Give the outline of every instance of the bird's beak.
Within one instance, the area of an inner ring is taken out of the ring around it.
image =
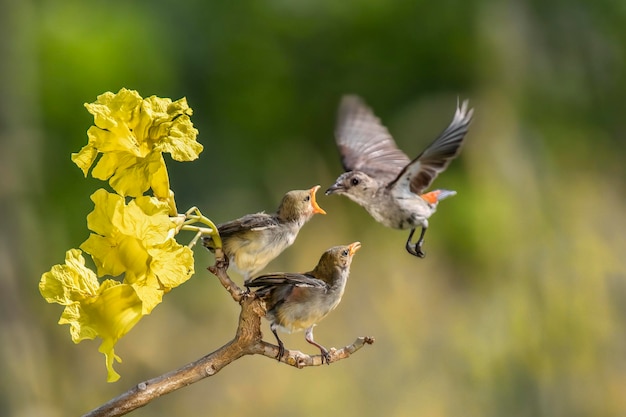
[[[316,214],[326,214],[326,212],[317,204],[316,199],[316,194],[317,190],[321,187],[319,185],[315,185],[317,186],[312,187],[309,191],[311,199],[311,204],[313,208],[313,213]]]
[[[340,190],[344,188],[340,185],[341,184],[336,183],[330,187],[325,191],[325,195],[329,195],[337,193]]]
[[[351,257],[357,251],[361,248],[361,243],[357,241],[349,245],[349,249]]]

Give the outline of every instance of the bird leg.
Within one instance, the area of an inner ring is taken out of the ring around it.
[[[283,343],[279,337],[277,333],[276,328],[272,326],[270,326],[270,328],[276,339],[278,344],[278,354],[276,358],[280,363],[280,360],[283,356],[285,352],[284,344]]]
[[[322,359],[322,363],[323,365],[325,359],[327,364],[330,364],[330,354],[328,350],[326,348],[314,341],[313,332],[313,327],[315,326],[310,326],[312,327],[307,328],[305,334],[305,340],[309,343],[319,348],[321,353]]]
[[[414,234],[415,229],[411,229],[408,239],[406,243],[406,250],[411,254],[417,257],[424,258],[425,254],[421,249],[424,241],[424,237],[427,227],[422,227],[421,233],[419,238],[415,245],[411,245],[411,240]]]

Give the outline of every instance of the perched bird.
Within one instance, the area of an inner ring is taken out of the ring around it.
[[[397,229],[411,229],[405,248],[410,254],[424,258],[422,247],[429,217],[435,212],[439,201],[457,193],[449,190],[436,190],[422,195],[438,174],[444,171],[451,161],[458,153],[472,119],[473,109],[468,109],[468,102],[464,101],[457,109],[452,122],[419,156],[411,161],[396,145],[394,139],[368,106],[358,96],[348,95],[343,97],[339,109],[335,137],[345,171],[327,191],[325,195],[336,194],[344,195],[365,208],[374,219],[386,226]],[[416,227],[421,227],[421,234],[414,246],[411,241]]]
[[[355,242],[349,245],[333,247],[324,252],[315,268],[311,271],[302,274],[294,273],[274,273],[260,276],[247,283],[246,287],[256,287],[255,295],[265,299],[267,308],[266,317],[270,323],[270,327],[279,345],[278,360],[284,355],[285,350],[284,345],[277,333],[277,329],[289,333],[305,329],[305,340],[320,349],[323,362],[329,363],[330,359],[329,351],[313,339],[313,327],[337,307],[343,296],[353,256],[361,246],[360,242]]]
[[[319,185],[307,190],[293,190],[285,194],[275,214],[267,214],[263,212],[252,214],[218,225],[217,229],[222,240],[222,248],[230,263],[236,271],[243,275],[246,282],[287,248],[292,245],[303,225],[316,213],[327,214],[316,202],[316,192],[320,187]],[[203,239],[203,245],[212,252],[216,251],[213,239],[206,235]]]

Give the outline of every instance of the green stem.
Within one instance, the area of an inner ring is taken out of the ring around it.
[[[179,230],[192,231],[197,233],[187,246],[191,248],[194,247],[200,237],[205,236],[211,236],[217,249],[222,247],[222,242],[217,228],[213,222],[208,218],[202,215],[197,207],[191,207],[184,215],[185,220],[183,222]],[[194,226],[199,223],[209,227],[204,227]]]

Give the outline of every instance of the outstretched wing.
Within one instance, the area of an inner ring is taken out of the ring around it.
[[[403,169],[397,177],[389,186],[390,187],[399,191],[409,188],[412,193],[420,194],[429,187],[438,174],[444,171],[452,160],[457,156],[471,122],[473,114],[473,109],[468,109],[468,102],[466,99],[461,105],[457,104],[456,112],[451,123],[422,153]]]
[[[335,132],[335,137],[343,166],[346,171],[358,170],[385,183],[392,181],[410,161],[407,155],[399,150],[394,140],[388,131],[361,98],[355,95],[347,95],[342,98],[339,108],[337,124]]]

